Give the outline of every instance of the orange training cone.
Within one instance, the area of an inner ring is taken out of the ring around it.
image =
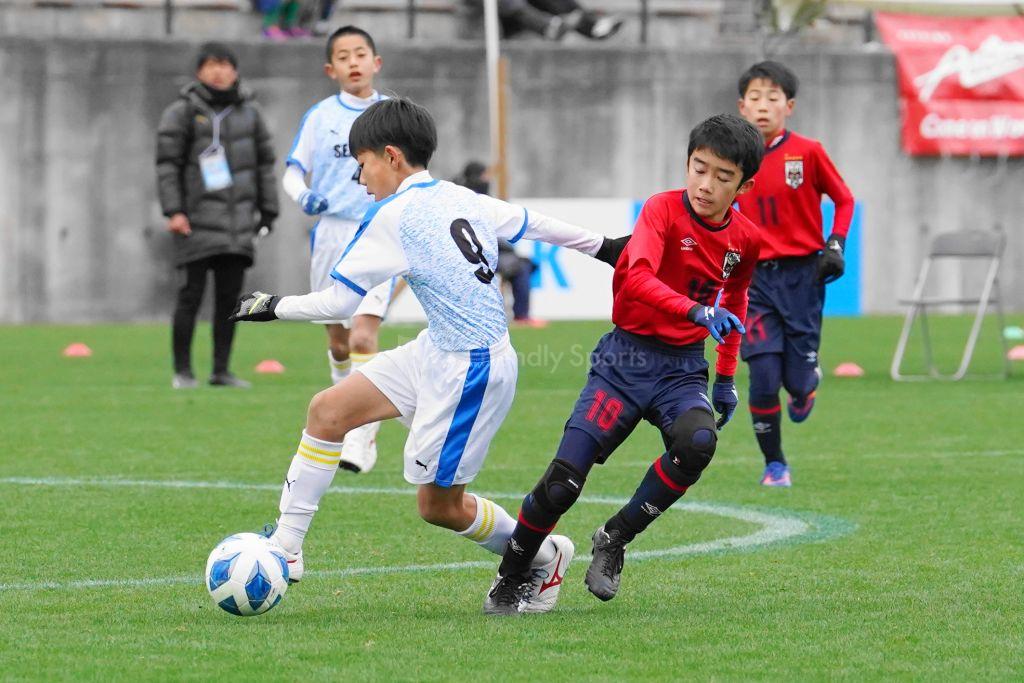
[[[254,370],[258,373],[267,374],[281,374],[285,372],[285,367],[278,361],[274,359],[266,359],[257,364]]]
[[[850,362],[844,362],[836,367],[833,374],[837,377],[863,377],[865,373],[864,369],[856,363]]]
[[[65,357],[91,357],[93,353],[89,346],[83,343],[72,343],[65,348],[61,354]]]

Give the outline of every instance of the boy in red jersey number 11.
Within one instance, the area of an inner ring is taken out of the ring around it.
[[[604,462],[644,419],[660,430],[665,449],[653,462],[630,500],[593,534],[593,558],[586,575],[587,588],[601,600],[609,600],[617,594],[627,545],[699,480],[715,453],[718,431],[731,418],[738,401],[733,379],[747,305],[747,291],[760,250],[760,229],[730,207],[738,194],[748,191],[765,150],[757,129],[736,115],[719,115],[704,121],[690,132],[685,187],[651,196],[641,212],[628,245],[617,260],[613,283],[613,330],[603,337],[593,352],[587,382],[569,418],[553,461],[523,503],[496,578],[483,603],[485,613],[507,615],[552,610],[574,549],[560,536],[564,558],[542,565],[533,560],[550,532],[576,501],[593,466]],[[710,335],[718,342],[717,377],[709,397],[709,367],[704,355],[704,339]]]
[[[784,126],[794,110],[799,80],[787,67],[769,60],[752,66],[739,78],[739,113],[758,128],[765,142],[765,155],[752,190],[737,199],[741,213],[759,225],[763,244],[749,292],[749,308],[740,356],[750,366],[749,404],[755,435],[766,462],[761,482],[765,486],[791,486],[791,475],[781,444],[781,420],[780,389],[784,387],[789,395],[788,414],[793,422],[803,422],[810,414],[821,375],[818,356],[826,284],[843,275],[845,242],[854,210],[854,198],[820,143],[792,132]],[[823,193],[835,202],[834,226],[828,240],[823,239],[821,201]]]

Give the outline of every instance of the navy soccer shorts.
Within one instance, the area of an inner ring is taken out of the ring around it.
[[[801,259],[783,259],[758,263],[749,291],[749,306],[745,323],[746,331],[741,344],[741,359],[747,360],[760,354],[775,353],[784,355],[784,366],[794,368],[806,364],[817,367],[820,343],[825,289],[817,280],[817,254]]]
[[[586,384],[565,427],[584,431],[593,437],[602,449],[597,463],[602,463],[628,436],[643,418],[661,430],[664,438],[673,422],[680,414],[695,408],[714,414],[707,394],[708,382],[708,364],[704,357],[704,346],[702,342],[681,347],[672,346],[651,338],[632,334],[617,328],[601,338],[591,356],[591,367]]]

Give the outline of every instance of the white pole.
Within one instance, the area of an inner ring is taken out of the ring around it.
[[[500,33],[497,0],[484,0],[485,22],[486,59],[488,86],[489,109],[490,145],[490,165],[497,168],[502,163],[500,138],[501,134],[500,125],[500,87],[499,70],[500,48]],[[503,173],[499,168],[498,173]]]

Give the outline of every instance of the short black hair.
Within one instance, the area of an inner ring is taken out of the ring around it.
[[[799,84],[797,76],[787,67],[781,63],[769,60],[760,62],[748,68],[741,76],[738,82],[739,97],[744,98],[751,81],[758,79],[764,79],[780,87],[783,91],[787,99],[794,99],[797,95]]]
[[[232,50],[222,43],[216,42],[207,42],[200,46],[196,55],[195,68],[196,73],[208,60],[224,61],[228,62],[237,69],[238,65],[237,57]]]
[[[757,128],[742,118],[732,114],[720,114],[707,119],[691,130],[688,148],[688,159],[698,149],[707,149],[719,157],[737,164],[743,173],[741,183],[754,176],[759,168],[764,154],[764,142],[761,134]]]
[[[379,101],[367,108],[355,121],[349,133],[349,145],[353,156],[365,151],[380,153],[389,145],[399,148],[410,165],[427,167],[437,146],[437,135],[435,122],[427,109],[405,98],[394,98]]]
[[[337,29],[328,37],[326,45],[326,61],[330,62],[332,57],[334,44],[336,40],[347,35],[357,35],[362,37],[365,41],[373,54],[377,54],[375,43],[370,34],[366,31],[353,25],[347,25]]]

